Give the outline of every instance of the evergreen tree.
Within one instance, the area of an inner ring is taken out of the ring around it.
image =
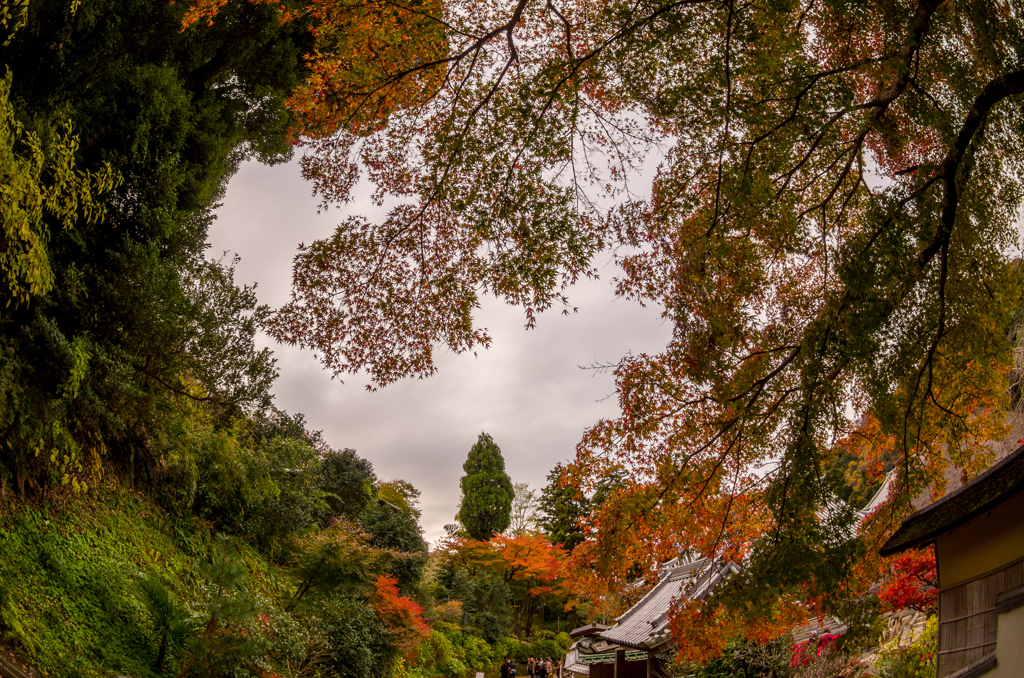
[[[465,474],[460,482],[462,494],[458,518],[471,538],[484,541],[507,529],[510,523],[511,506],[514,493],[511,481],[505,470],[504,460],[499,448],[488,434],[482,432],[476,443],[471,449],[463,466]]]
[[[581,522],[590,512],[591,503],[578,486],[570,483],[562,483],[566,468],[559,462],[547,476],[547,483],[542,492],[539,502],[542,515],[540,526],[552,542],[562,544],[569,552],[585,539]]]

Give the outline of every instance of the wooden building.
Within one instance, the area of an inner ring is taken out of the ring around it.
[[[939,617],[937,678],[1003,678],[1024,676],[1024,447],[1020,447],[973,480],[904,519],[900,528],[879,551],[885,556],[929,544],[935,545],[939,584],[938,597]]]
[[[724,578],[740,570],[734,563],[701,559],[691,562],[682,562],[677,559],[665,564],[661,570],[658,583],[633,606],[617,619],[613,626],[598,630],[587,631],[587,626],[574,630],[572,636],[581,638],[570,648],[563,661],[565,678],[654,678],[663,676],[663,668],[675,654],[675,648],[669,628],[669,612],[674,600],[684,598],[700,600],[707,596]]]

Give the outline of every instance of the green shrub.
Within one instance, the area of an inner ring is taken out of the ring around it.
[[[325,664],[337,678],[365,678],[389,675],[398,658],[398,649],[391,641],[386,624],[363,599],[337,596],[321,601],[314,612],[330,642],[330,652]]]
[[[464,649],[464,662],[468,668],[478,671],[484,671],[490,668],[499,662],[494,655],[491,647],[484,639],[477,636],[466,634],[460,634],[462,638],[462,646]]]
[[[237,678],[262,675],[261,669],[267,668],[265,660],[271,645],[265,617],[255,618],[264,605],[246,587],[247,567],[240,556],[238,544],[233,540],[219,535],[211,546],[209,558],[197,566],[202,576],[203,612],[192,619],[193,636],[187,644],[187,652],[179,676],[201,676],[211,678]]]
[[[938,618],[932,615],[928,620],[925,628],[920,637],[910,645],[902,648],[896,647],[881,649],[875,664],[876,675],[880,678],[934,678],[936,671]]]
[[[522,652],[523,643],[513,637],[506,636],[500,638],[493,645],[493,655],[495,662],[501,664],[507,657],[516,660],[521,657],[528,657],[529,655]]]
[[[414,665],[422,676],[445,676],[449,678],[461,678],[467,671],[467,665],[460,660],[458,651],[449,638],[437,630],[432,630],[429,636],[418,647],[416,660]]]
[[[526,661],[530,657],[550,657],[555,661],[562,656],[572,643],[571,638],[565,633],[557,633],[546,630],[541,630],[534,634],[533,638],[530,642],[521,644],[517,650],[516,660],[520,662]]]

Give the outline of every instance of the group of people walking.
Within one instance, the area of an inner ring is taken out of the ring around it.
[[[537,658],[529,657],[527,664],[527,675],[531,678],[557,678],[557,673],[553,668],[553,663],[551,657],[543,658]],[[516,678],[517,674],[516,667],[512,660],[509,657],[501,667],[501,678]]]

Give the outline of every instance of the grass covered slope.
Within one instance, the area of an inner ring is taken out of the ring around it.
[[[22,648],[25,657],[51,676],[108,676],[112,673],[154,677],[160,641],[149,606],[139,587],[141,579],[154,576],[181,604],[197,608],[203,604],[202,579],[196,564],[209,550],[211,538],[201,522],[173,524],[150,500],[112,483],[87,495],[65,496],[47,503],[9,500],[0,511],[0,632]],[[277,587],[261,558],[244,546],[239,550],[250,574],[250,586],[270,595]]]

